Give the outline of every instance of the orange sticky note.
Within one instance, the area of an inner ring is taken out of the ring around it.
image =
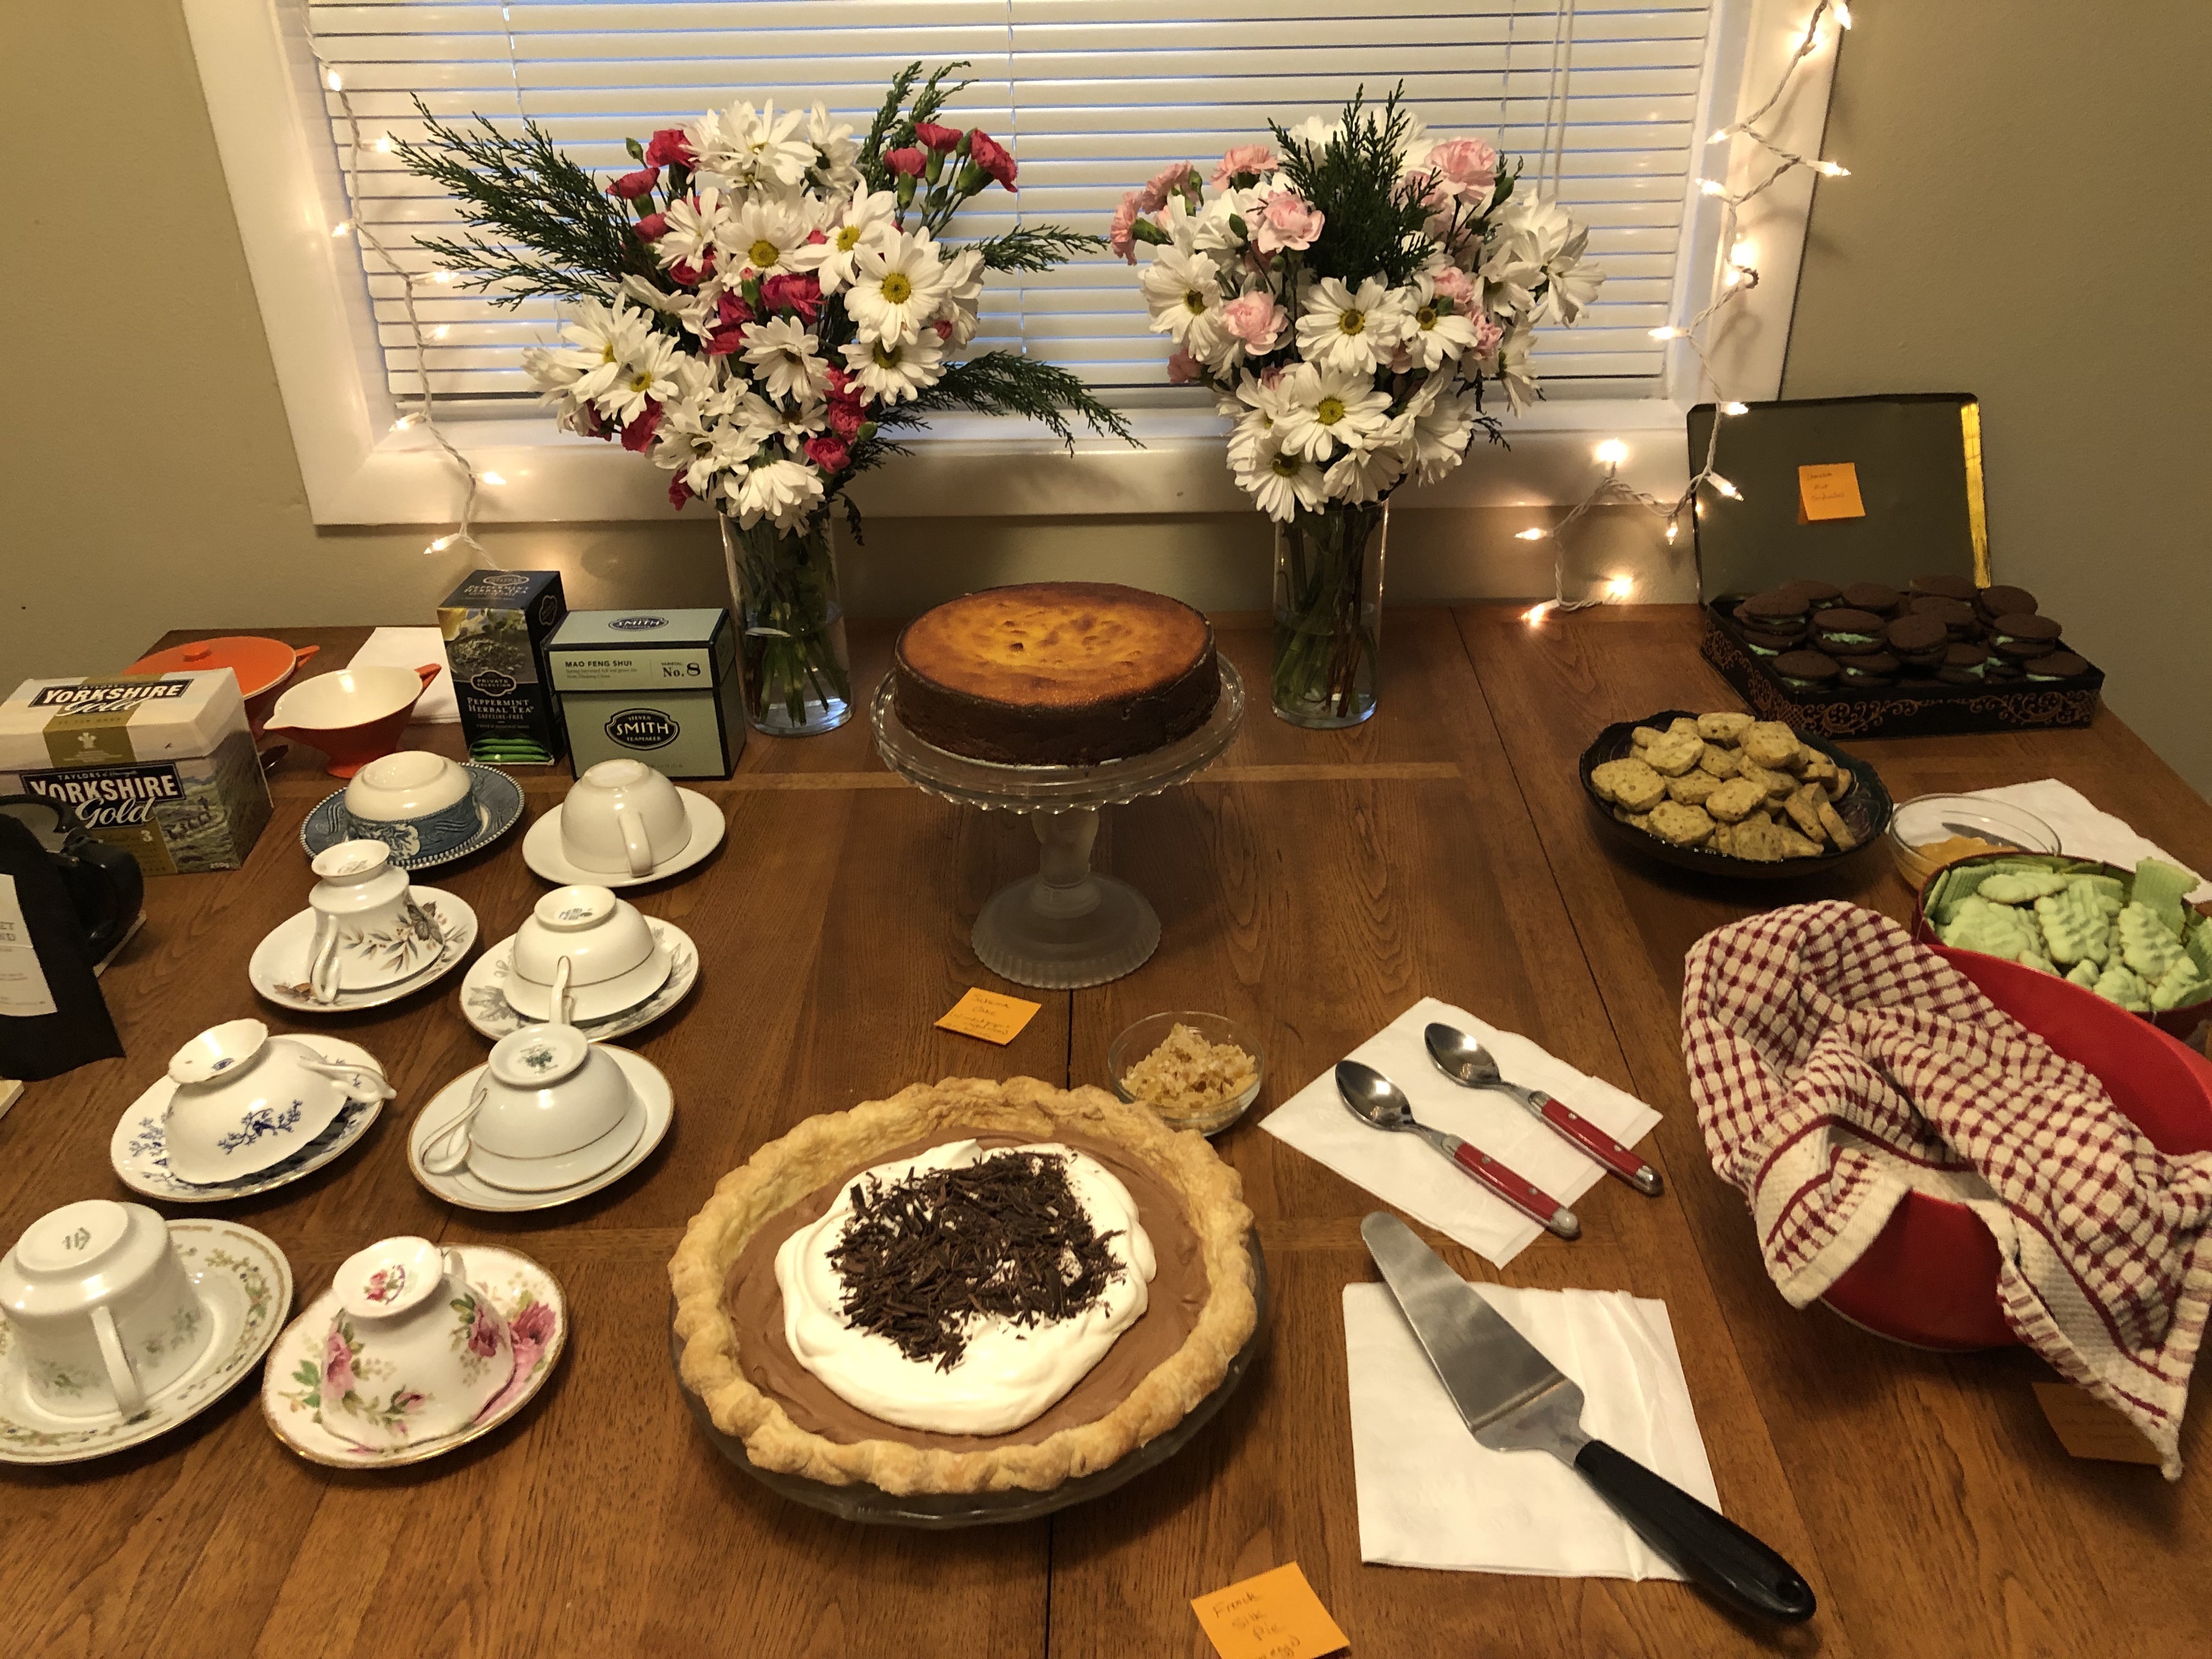
[[[2039,1403],[2065,1450],[2075,1458],[2160,1465],[2161,1455],[2126,1418],[2083,1389],[2071,1383],[2038,1382],[2032,1384]]]
[[[970,988],[936,1024],[939,1028],[976,1037],[1003,1046],[1017,1037],[1041,1007],[1042,1004],[977,988]]]
[[[1191,1602],[1207,1638],[1223,1659],[1313,1659],[1346,1650],[1349,1640],[1334,1622],[1295,1561],[1194,1600]]]
[[[1819,521],[1865,517],[1854,462],[1844,462],[1799,466],[1801,521]]]

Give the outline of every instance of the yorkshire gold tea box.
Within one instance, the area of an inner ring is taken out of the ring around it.
[[[500,766],[551,764],[562,757],[565,745],[559,708],[545,671],[544,646],[566,614],[561,574],[554,571],[486,570],[475,571],[439,608],[438,616],[470,757],[476,762]]]
[[[94,836],[130,850],[149,876],[241,867],[271,812],[270,800],[247,722],[237,678],[227,669],[145,677],[27,680],[0,706],[0,793],[39,796],[68,805]]]

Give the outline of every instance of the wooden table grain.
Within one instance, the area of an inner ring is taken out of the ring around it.
[[[1379,715],[1348,733],[1306,733],[1268,719],[1261,696],[1224,761],[1187,787],[1106,813],[1097,859],[1151,896],[1164,921],[1160,951],[1125,980],[1069,994],[1026,991],[981,968],[967,934],[988,894],[1035,866],[1035,842],[1017,818],[957,809],[906,787],[875,757],[864,720],[817,740],[750,739],[731,781],[699,785],[729,816],[724,847],[687,878],[633,896],[698,941],[701,984],[673,1015],[629,1040],[675,1082],[674,1127],[644,1165],[600,1195],[551,1214],[502,1218],[450,1210],[408,1175],[403,1139],[416,1109],[486,1048],[459,1016],[455,981],[363,1015],[301,1022],[257,1003],[242,973],[252,944],[305,901],[299,823],[332,784],[309,750],[290,755],[271,779],[277,811],[244,872],[151,882],[148,923],[105,981],[128,1054],[32,1087],[0,1124],[0,1243],[61,1201],[121,1192],[106,1160],[114,1117],[193,1031],[240,1013],[362,1042],[386,1063],[400,1097],[355,1151],[302,1183],[214,1209],[267,1232],[291,1258],[302,1303],[360,1243],[395,1232],[512,1244],[562,1280],[576,1333],[555,1377],[514,1424],[447,1458],[383,1475],[307,1465],[274,1439],[245,1385],[180,1431],[112,1458],[51,1469],[0,1467],[1,1653],[320,1656],[597,1654],[1203,1659],[1190,1597],[1296,1559],[1362,1655],[2174,1655],[2212,1652],[2212,1613],[2189,1589],[2212,1547],[2203,1478],[2067,1459],[2040,1419],[2027,1385],[2046,1372],[2024,1352],[1948,1358],[1882,1343],[1818,1309],[1793,1314],[1765,1278],[1741,1199],[1711,1174],[1678,1060],[1681,954],[1698,934],[1779,897],[1619,861],[1594,836],[1572,761],[1600,725],[1662,707],[1739,706],[1696,653],[1691,607],[1614,608],[1528,627],[1510,608],[1390,612]],[[1261,1034],[1271,1075],[1255,1112],[1218,1141],[1256,1212],[1275,1297],[1263,1354],[1240,1393],[1183,1454],[1108,1499],[1023,1526],[943,1534],[856,1527],[786,1504],[723,1462],[692,1425],[667,1364],[665,1259],[717,1176],[804,1117],[950,1074],[1101,1083],[1107,1043],[1134,1018],[1179,1006],[1218,1009]],[[1437,1239],[1462,1272],[1516,1285],[1629,1289],[1667,1302],[1724,1508],[1796,1562],[1823,1601],[1810,1626],[1781,1632],[1737,1620],[1686,1586],[1412,1571],[1360,1563],[1346,1389],[1341,1288],[1374,1277],[1356,1230],[1370,1197],[1258,1130],[1257,1118],[1424,994],[1465,1005],[1650,1101],[1664,1116],[1646,1151],[1669,1181],[1657,1202],[1604,1182],[1581,1201],[1581,1240],[1540,1239],[1503,1273]],[[2081,732],[1859,743],[1897,794],[2059,776],[2199,867],[2212,867],[2212,811],[2114,718]],[[544,886],[521,864],[517,836],[428,878],[477,908],[488,944],[508,934]],[[935,1030],[932,1023],[970,984],[1032,996],[1043,1010],[1005,1049]],[[1792,889],[1904,914],[1910,895],[1884,864]],[[1265,686],[1268,633],[1256,618],[1225,617],[1219,637],[1253,687]],[[855,629],[855,684],[872,689],[887,660],[890,629]],[[336,666],[365,631],[281,629]],[[519,771],[532,817],[564,793],[566,770]],[[459,754],[457,727],[416,727],[410,740]],[[2212,1455],[2193,1419],[2184,1455]]]

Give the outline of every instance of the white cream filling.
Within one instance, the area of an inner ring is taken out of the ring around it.
[[[1051,1142],[988,1152],[965,1139],[873,1167],[848,1180],[836,1204],[817,1222],[797,1231],[780,1247],[775,1261],[787,1345],[795,1359],[840,1398],[869,1415],[895,1425],[937,1433],[984,1436],[1007,1432],[1035,1419],[1073,1388],[1102,1358],[1119,1334],[1145,1312],[1157,1262],[1131,1194],[1102,1164],[1077,1150]],[[891,1340],[851,1325],[841,1311],[844,1287],[830,1255],[854,1215],[851,1191],[870,1176],[889,1185],[918,1172],[973,1165],[1000,1151],[1063,1154],[1069,1183],[1096,1231],[1115,1235],[1105,1245],[1117,1268],[1102,1297],[1068,1319],[1024,1326],[997,1316],[971,1319],[960,1360],[948,1369],[907,1357]]]

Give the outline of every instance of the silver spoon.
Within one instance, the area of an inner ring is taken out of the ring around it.
[[[1547,1093],[1513,1084],[1503,1078],[1494,1059],[1474,1036],[1444,1023],[1430,1023],[1424,1030],[1425,1046],[1436,1066],[1454,1081],[1470,1089],[1502,1091],[1605,1168],[1647,1195],[1656,1196],[1664,1189],[1661,1175],[1638,1155]]]
[[[1358,1061],[1346,1060],[1335,1067],[1336,1085],[1346,1106],[1358,1119],[1377,1129],[1413,1132],[1512,1207],[1561,1238],[1578,1237],[1580,1223],[1571,1212],[1527,1180],[1460,1138],[1418,1122],[1406,1095],[1384,1075]]]

